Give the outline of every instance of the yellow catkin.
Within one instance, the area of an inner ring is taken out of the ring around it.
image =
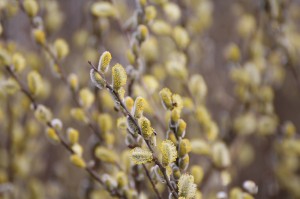
[[[175,146],[173,142],[169,140],[166,140],[162,142],[160,146],[160,150],[162,154],[162,163],[164,167],[166,167],[170,164],[176,160],[177,156],[177,151]]]
[[[111,53],[107,51],[106,51],[103,53],[102,54],[99,60],[98,67],[98,71],[101,71],[103,73],[107,72],[107,71],[109,67],[110,62],[112,58]]]
[[[111,130],[113,126],[113,122],[111,116],[108,114],[100,114],[97,119],[100,130],[105,133],[110,131]]]
[[[146,40],[146,39],[148,36],[148,31],[149,33],[147,26],[143,25],[139,25],[138,28],[138,33],[139,39],[141,42],[145,40]]]
[[[153,129],[152,129],[150,120],[149,120],[145,117],[141,117],[138,121],[139,125],[141,129],[143,138],[147,140],[149,140],[153,134]]]
[[[27,79],[28,87],[31,93],[35,96],[39,95],[42,92],[43,88],[43,83],[41,75],[36,71],[32,71],[27,75]]]
[[[179,147],[180,151],[179,149],[179,156],[181,157],[183,156],[191,151],[191,145],[188,139],[182,139],[180,142]]]
[[[79,86],[78,76],[76,74],[72,73],[68,76],[68,82],[70,86],[72,89],[73,90],[75,91],[78,90]]]
[[[172,95],[171,91],[167,88],[163,88],[159,93],[163,106],[167,109],[171,109],[173,108],[172,101]]]
[[[153,157],[151,152],[148,150],[137,147],[133,149],[132,149],[130,153],[131,157],[130,155],[132,161],[136,164],[141,164],[146,163],[152,161]]]
[[[85,108],[89,108],[93,103],[95,99],[95,97],[93,93],[88,88],[84,88],[80,90],[79,93],[80,101],[83,107]]]
[[[135,118],[140,118],[142,116],[145,106],[146,102],[144,98],[140,97],[137,97],[135,101],[133,110],[133,114]]]
[[[122,65],[118,64],[117,63],[114,67],[113,65],[112,72],[113,88],[116,90],[118,90],[123,86],[126,84],[127,80],[127,74],[125,70]]]
[[[101,17],[112,17],[116,15],[116,10],[111,3],[107,2],[95,2],[97,3],[92,4],[91,8],[91,12],[94,16]]]
[[[72,145],[78,142],[79,138],[79,133],[76,129],[72,128],[68,128],[67,131],[68,139],[69,141]]]
[[[33,35],[36,42],[41,45],[45,45],[46,43],[46,35],[44,31],[40,29],[36,29],[33,31]]]
[[[197,188],[196,185],[195,183],[194,185],[194,177],[191,175],[187,174],[183,174],[180,178],[178,182],[178,193],[179,197],[184,197],[186,199],[191,199],[195,197]]]
[[[124,100],[125,102],[126,108],[130,111],[131,111],[134,105],[134,103],[133,99],[129,96],[127,96],[127,98],[126,96]]]
[[[113,151],[104,147],[97,147],[95,151],[95,154],[97,158],[104,162],[111,163],[116,163],[118,159],[118,155]]]
[[[20,72],[24,69],[26,65],[26,61],[22,54],[18,53],[16,53],[12,56],[12,60],[14,68],[14,69],[16,72]]]
[[[69,54],[69,47],[67,43],[64,39],[57,39],[54,43],[54,45],[56,52],[58,58],[61,59],[65,57]]]
[[[102,77],[96,70],[92,69],[90,71],[90,77],[93,84],[100,89],[102,89],[106,86],[106,82]]]
[[[36,1],[34,0],[26,0],[23,2],[23,6],[26,13],[31,17],[37,16],[36,15],[39,9],[39,7]]]
[[[56,133],[55,129],[51,128],[47,128],[46,133],[48,138],[56,142],[60,142],[60,140]]]
[[[34,113],[35,116],[37,120],[39,120],[41,122],[50,122],[52,118],[52,114],[50,110],[46,107],[43,105],[38,105]]]
[[[74,154],[70,156],[70,161],[76,166],[80,168],[85,168],[86,166],[86,164],[82,157],[78,156],[80,155]]]

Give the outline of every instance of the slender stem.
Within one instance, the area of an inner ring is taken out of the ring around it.
[[[144,163],[143,165],[142,163],[142,165],[149,180],[152,186],[154,191],[155,191],[156,194],[158,199],[162,199],[162,198],[159,193],[153,181],[147,168]]]
[[[37,107],[37,103],[36,103],[34,98],[32,96],[28,90],[27,92],[27,90],[23,84],[18,78],[16,74],[15,74],[11,68],[12,67],[7,66],[5,67],[6,69],[13,78],[18,84],[19,85],[21,90],[30,100],[33,105],[33,108],[36,109]]]

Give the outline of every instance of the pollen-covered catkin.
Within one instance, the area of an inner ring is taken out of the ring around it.
[[[136,164],[141,164],[146,163],[152,161],[153,157],[151,152],[148,150],[137,147],[133,149],[132,149],[130,153],[131,155],[131,160]]]
[[[170,165],[170,164],[176,160],[177,156],[177,151],[175,146],[173,142],[169,140],[164,140],[160,145],[160,149],[162,156],[162,163],[164,167],[166,167]]]
[[[117,64],[112,67],[112,75],[113,87],[115,90],[119,90],[120,88],[126,84],[127,80],[127,74],[125,70],[122,65],[118,64]]]
[[[99,60],[98,67],[98,71],[101,71],[103,73],[107,72],[108,68],[109,68],[110,62],[112,58],[111,54],[109,53],[111,52],[105,51],[101,56]]]
[[[153,133],[153,129],[152,129],[150,120],[149,120],[145,117],[141,117],[138,121],[139,125],[141,129],[142,135],[144,138],[144,139],[148,140],[152,137]]]

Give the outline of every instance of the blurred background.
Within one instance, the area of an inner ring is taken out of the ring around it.
[[[35,17],[29,17],[22,7],[23,0],[0,0],[1,38],[1,57],[6,51],[10,54],[20,52],[26,61],[26,67],[17,75],[21,82],[26,82],[28,73],[32,70],[38,71],[41,75],[43,83],[43,92],[36,97],[37,102],[50,108],[54,118],[59,118],[63,124],[63,129],[70,127],[78,129],[85,157],[92,158],[93,145],[95,138],[91,133],[89,127],[72,113],[77,106],[69,87],[60,78],[56,61],[38,41],[33,32],[41,28],[46,34],[47,43],[51,51],[55,52],[55,42],[59,37],[68,43],[68,55],[59,61],[62,69],[68,79],[70,74],[76,75],[80,89],[87,88],[95,95],[95,101],[86,111],[96,124],[98,115],[106,113],[110,115],[112,124],[110,132],[113,141],[107,141],[108,148],[115,150],[120,155],[119,164],[125,165],[122,159],[127,147],[124,141],[126,136],[117,126],[117,119],[121,116],[114,109],[114,104],[108,92],[94,88],[90,80],[88,60],[96,65],[102,52],[109,51],[112,55],[112,64],[121,63],[126,69],[133,83],[132,92],[127,88],[125,92],[134,98],[141,95],[149,101],[149,106],[146,112],[158,134],[159,140],[163,138],[168,127],[167,118],[168,114],[162,107],[158,93],[162,88],[167,87],[173,92],[181,95],[184,102],[184,110],[182,116],[187,123],[187,135],[193,147],[190,156],[190,165],[201,165],[204,170],[203,180],[199,186],[203,198],[217,198],[217,193],[222,192],[228,193],[227,198],[232,198],[229,193],[233,187],[242,187],[244,181],[253,180],[258,187],[258,193],[253,196],[258,199],[300,198],[300,169],[299,165],[300,147],[298,130],[300,126],[300,76],[299,58],[300,48],[299,20],[300,0],[201,0],[147,1],[147,6],[153,6],[156,13],[154,18],[147,21],[148,37],[137,49],[139,57],[134,62],[131,55],[134,51],[138,20],[138,6],[135,0],[113,0],[107,2],[113,6],[113,14],[108,10],[93,11],[93,4],[103,1],[89,0],[37,0],[40,9]],[[7,93],[9,74],[2,66],[1,70],[0,149],[0,198],[110,198],[85,172],[75,167],[69,162],[68,153],[61,145],[55,143],[45,136],[45,126],[36,121],[30,107],[31,103],[22,92]],[[226,144],[230,152],[231,164],[227,168],[217,169],[211,168],[210,157],[201,147],[203,143],[211,145],[210,131],[213,135],[213,140],[220,140]],[[214,126],[206,128],[201,107],[208,111]],[[173,33],[176,26],[183,27],[188,35],[187,45],[180,32],[177,37]],[[201,74],[204,82],[191,83],[194,74]],[[149,188],[141,198],[154,198]],[[99,172],[111,170],[110,165],[101,165]],[[147,75],[153,77],[155,81],[147,81],[143,78]],[[194,90],[201,89],[200,98]],[[165,128],[160,125],[158,119],[165,123]],[[141,86],[142,81],[146,86]]]

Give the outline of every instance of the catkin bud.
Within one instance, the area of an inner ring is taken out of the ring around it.
[[[131,159],[134,163],[135,164],[141,164],[146,163],[152,161],[153,157],[151,152],[149,150],[143,149],[139,147],[137,147],[131,150]]]
[[[181,15],[181,11],[179,7],[176,3],[169,2],[164,5],[163,6],[164,13],[165,13],[167,17],[170,21],[175,22],[180,19]]]
[[[90,72],[90,77],[93,84],[100,89],[102,89],[106,86],[106,82],[98,72],[93,69],[91,69]]]
[[[197,139],[195,139],[191,141],[191,152],[199,155],[209,155],[211,151],[211,149],[208,143],[203,140]]]
[[[250,36],[256,28],[256,22],[254,16],[248,14],[244,14],[244,15],[240,17],[237,26],[237,30],[240,36],[246,38]]]
[[[176,180],[178,180],[179,179],[181,175],[181,171],[180,171],[179,167],[178,167],[174,164],[172,165],[173,175]]]
[[[128,182],[127,175],[123,172],[118,172],[116,176],[117,184],[118,188],[121,189],[125,188],[128,184]]]
[[[65,57],[69,54],[69,47],[67,43],[64,39],[58,39],[54,42],[54,46],[57,54],[58,59],[61,59]]]
[[[148,35],[148,30],[147,26],[143,25],[139,25],[138,28],[138,33],[137,37],[138,35],[138,40],[141,42],[145,41],[147,39]]]
[[[147,90],[147,93],[148,91],[150,95],[151,94],[155,92],[159,86],[159,83],[155,77],[151,75],[146,75],[144,76],[143,76],[142,80]]]
[[[70,156],[70,161],[76,166],[80,168],[85,168],[86,166],[86,164],[82,157],[78,156],[80,155],[74,154]]]
[[[78,156],[82,156],[83,151],[83,147],[78,143],[74,143],[76,144],[72,145],[72,147],[71,147],[75,154],[80,155]]]
[[[163,88],[159,93],[163,106],[167,109],[171,110],[173,108],[172,101],[172,95],[171,91],[167,88]]]
[[[228,45],[225,50],[224,54],[226,59],[230,61],[237,62],[239,61],[241,56],[240,54],[240,50],[238,46],[234,43],[232,43]]]
[[[113,126],[113,122],[111,116],[108,114],[100,114],[97,119],[99,127],[101,131],[101,132],[105,133],[110,131],[111,130]]]
[[[91,11],[94,16],[101,17],[112,17],[116,15],[116,10],[111,3],[107,2],[98,2],[94,3],[91,7]]]
[[[178,121],[178,125],[177,130],[176,132],[178,137],[182,137],[182,139],[185,135],[186,127],[186,123],[183,119],[179,119]]]
[[[105,173],[102,177],[102,181],[103,181],[107,190],[114,190],[116,188],[117,184],[117,183],[110,175],[106,174]]]
[[[160,146],[160,150],[162,154],[162,164],[165,168],[166,167],[172,163],[172,162],[176,161],[177,155],[177,151],[175,146],[173,142],[169,140],[166,140],[162,142]]]
[[[212,150],[212,158],[213,162],[216,166],[220,168],[224,168],[228,167],[231,163],[230,155],[228,149],[224,143],[220,142],[217,142],[213,145]]]
[[[56,133],[55,129],[51,128],[47,128],[46,131],[47,137],[52,140],[56,142],[60,142],[60,140]]]
[[[137,97],[134,104],[133,112],[133,116],[136,118],[140,118],[142,115],[145,107],[145,103],[146,103],[145,99],[141,97]]]
[[[147,22],[149,22],[153,20],[156,16],[157,15],[156,8],[153,6],[147,6],[145,9],[145,18]]]
[[[122,86],[120,89],[119,88],[117,92],[119,97],[123,102],[125,96],[125,92],[126,92],[124,88]]]
[[[39,95],[42,92],[43,88],[43,83],[41,75],[36,71],[31,71],[27,76],[27,80],[29,91],[35,96]]]
[[[127,117],[127,124],[128,130],[129,130],[131,134],[136,135],[138,134],[138,127],[135,123],[131,117]]]
[[[178,182],[178,193],[179,197],[182,197],[186,199],[192,199],[194,198],[196,194],[197,188],[196,184],[194,184],[194,177],[191,175],[187,174],[183,174],[180,178]]]
[[[80,101],[83,107],[85,108],[89,108],[93,103],[95,99],[95,97],[93,93],[87,88],[82,88],[84,89],[81,89],[79,93]]]
[[[195,185],[196,184],[200,184],[204,176],[204,171],[202,167],[198,166],[192,166],[190,171],[194,178]]]
[[[179,148],[179,157],[181,157],[185,155],[191,151],[191,145],[188,139],[183,139],[180,141]]]
[[[124,102],[125,100],[125,105],[128,110],[131,111],[134,105],[134,101],[133,100],[130,96],[126,96],[128,97],[125,97]]]
[[[178,108],[174,108],[171,112],[171,125],[173,126],[177,126],[178,121],[180,118],[181,110]]]
[[[126,56],[130,64],[133,65],[135,64],[136,58],[135,54],[131,51],[133,50],[127,50],[126,52]]]
[[[116,163],[118,159],[118,155],[113,151],[109,149],[102,147],[97,147],[95,151],[95,153],[96,157],[100,159],[101,161],[109,163]]]
[[[83,109],[81,108],[73,108],[70,113],[73,118],[79,121],[84,122],[88,122],[88,118],[87,118]]]
[[[175,40],[176,43],[179,48],[183,49],[187,48],[188,44],[189,44],[190,40],[188,33],[185,29],[179,26],[178,26],[176,27],[175,27],[173,31],[173,35],[172,35],[174,40]]]
[[[45,123],[50,121],[52,118],[52,114],[50,110],[46,107],[43,105],[38,105],[34,113],[35,116],[37,120],[39,120],[41,122],[45,122]]]
[[[107,72],[107,71],[109,67],[110,62],[112,58],[111,53],[107,51],[106,51],[103,53],[102,54],[99,60],[98,67],[98,71],[101,71],[103,73]]]
[[[153,32],[158,35],[165,36],[167,36],[171,34],[172,30],[171,26],[169,24],[162,20],[154,20],[152,24],[151,23],[151,28],[152,32]]]
[[[31,17],[37,16],[36,15],[39,9],[39,7],[36,1],[34,0],[26,0],[23,2],[23,6],[26,13]]]
[[[33,31],[33,35],[36,42],[41,45],[45,45],[46,41],[46,35],[44,31],[40,29],[36,29]]]
[[[250,180],[248,180],[243,183],[243,187],[248,193],[253,194],[257,194],[258,190],[258,186],[255,184],[256,183]]]
[[[51,120],[51,125],[54,129],[59,130],[61,130],[63,126],[62,121],[60,119],[56,118]]]
[[[69,75],[68,78],[68,83],[70,86],[72,90],[77,91],[79,87],[78,78],[76,74],[73,73]]]
[[[23,54],[17,53],[15,53],[12,57],[12,61],[14,68],[14,69],[16,72],[20,72],[25,68],[26,62],[25,58],[21,55]]]
[[[113,87],[115,90],[119,90],[120,88],[126,84],[127,80],[127,75],[125,70],[122,65],[118,64],[117,63],[114,67],[113,65],[112,71],[112,75]]]
[[[72,128],[68,128],[67,131],[68,138],[69,142],[73,145],[78,142],[79,138],[79,133],[76,129]]]
[[[179,165],[180,169],[184,171],[188,168],[189,164],[189,159],[190,161],[189,156],[187,153],[186,155],[185,155],[179,159]]]
[[[234,189],[233,187],[230,191],[229,198],[232,199],[239,199],[243,198],[244,199],[243,195],[243,191],[239,188],[235,187]]]
[[[150,121],[145,117],[141,117],[138,121],[140,127],[142,132],[142,135],[145,140],[149,140],[153,134],[153,129],[152,129]]]
[[[205,82],[202,76],[198,74],[191,76],[189,83],[189,88],[191,92],[192,93],[201,101],[203,101],[205,99],[207,92],[207,87]]]
[[[14,80],[14,79],[10,78],[4,81],[0,82],[0,87],[2,92],[4,92],[8,94],[13,94],[19,90],[20,88],[19,84]]]
[[[283,134],[284,132],[285,136],[289,137],[289,138],[294,136],[296,133],[296,128],[294,124],[290,121],[286,121],[284,124],[282,130],[283,128]]]

